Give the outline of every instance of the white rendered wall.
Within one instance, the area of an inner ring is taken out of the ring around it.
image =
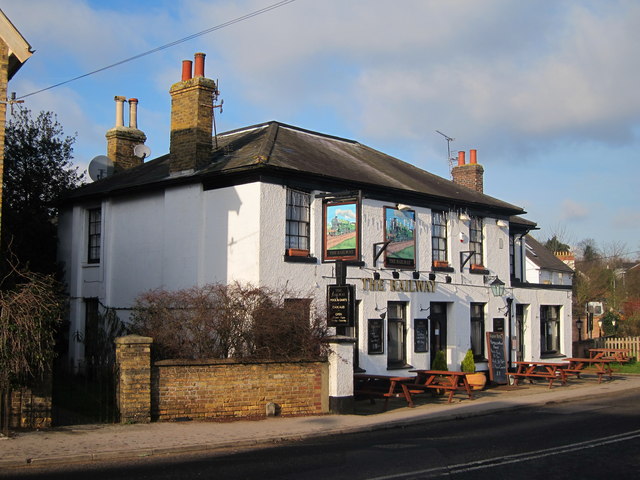
[[[177,289],[217,282],[243,281],[290,291],[295,296],[314,299],[324,309],[326,286],[335,283],[334,263],[322,263],[322,199],[313,199],[311,206],[311,255],[319,259],[317,264],[287,262],[284,257],[286,221],[286,187],[263,183],[250,184],[205,191],[198,185],[179,186],[160,192],[103,202],[103,261],[97,265],[86,265],[86,208],[75,207],[60,217],[61,257],[65,264],[72,303],[71,313],[72,329],[84,329],[83,297],[98,297],[104,305],[129,308],[138,294],[154,288]],[[387,373],[387,355],[367,355],[367,319],[380,317],[390,301],[406,302],[406,361],[413,369],[429,368],[431,352],[414,353],[414,318],[428,318],[431,302],[444,302],[447,306],[447,359],[450,369],[458,369],[470,342],[470,304],[476,302],[485,304],[485,330],[491,330],[493,318],[505,317],[506,296],[514,297],[513,314],[517,303],[531,305],[525,333],[527,358],[539,358],[539,305],[562,305],[561,341],[563,353],[569,354],[571,343],[571,291],[510,288],[509,241],[507,229],[498,227],[492,218],[483,219],[484,264],[490,276],[497,276],[508,285],[505,297],[492,297],[484,274],[470,274],[468,264],[460,272],[460,252],[468,249],[468,223],[459,220],[458,212],[448,212],[448,257],[454,272],[437,272],[433,292],[373,291],[364,289],[363,279],[371,279],[375,270],[388,282],[392,280],[392,270],[383,268],[383,257],[373,266],[373,244],[384,241],[384,207],[396,204],[365,199],[362,206],[361,254],[365,267],[349,267],[347,282],[356,285],[356,299],[360,300],[358,345],[360,367],[371,373]],[[431,209],[415,207],[416,221],[416,261],[421,280],[426,281],[431,270]],[[411,280],[413,270],[400,271],[400,280]],[[445,283],[445,275],[451,276],[451,283]],[[508,331],[511,323],[506,318],[505,325]],[[82,356],[77,347],[74,355]]]

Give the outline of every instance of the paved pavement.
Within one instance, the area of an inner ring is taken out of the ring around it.
[[[382,410],[382,401],[371,407],[367,401],[356,402],[357,412],[366,412],[370,414],[315,416],[311,417],[269,418],[264,420],[225,422],[185,422],[109,425],[86,425],[54,428],[49,430],[12,433],[10,438],[0,439],[0,469],[33,465],[38,466],[130,458],[169,454],[211,451],[224,448],[240,448],[332,434],[374,430],[409,424],[416,422],[441,421],[554,402],[570,402],[575,399],[631,390],[640,389],[640,376],[620,375],[599,385],[594,376],[570,380],[566,386],[559,385],[549,389],[546,383],[516,387],[504,386],[477,392],[473,401],[457,393],[452,404],[446,404],[446,397],[435,398],[425,397],[416,408],[403,407],[404,400],[396,399],[388,412],[371,414]]]

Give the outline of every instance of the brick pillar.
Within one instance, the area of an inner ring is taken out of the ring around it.
[[[175,173],[183,171],[200,169],[209,162],[212,150],[213,116],[213,105],[218,93],[216,82],[203,76],[204,72],[204,54],[196,54],[196,76],[190,79],[190,72],[183,71],[183,80],[173,85],[170,89],[170,94],[172,98],[171,109],[170,155],[170,172]]]
[[[477,163],[477,154],[476,150],[471,150],[470,153],[471,160],[469,164],[465,164],[465,152],[460,150],[458,157],[458,165],[452,168],[452,172],[453,182],[481,193],[483,193],[483,179],[484,169],[481,165]]]
[[[353,379],[354,370],[353,363],[355,338],[336,335],[326,339],[330,346],[329,363],[329,409],[331,413],[344,414],[350,414],[354,412]]]
[[[115,339],[116,349],[116,363],[118,368],[117,401],[121,423],[133,422],[138,423],[150,423],[151,415],[151,350],[152,338],[134,335],[124,336]]]

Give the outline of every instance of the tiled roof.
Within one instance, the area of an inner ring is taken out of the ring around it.
[[[537,266],[542,269],[562,272],[573,273],[573,269],[566,265],[563,261],[559,259],[549,250],[537,241],[531,236],[527,235],[526,238],[527,252],[526,251],[527,258],[531,260]]]
[[[163,156],[142,165],[80,188],[72,193],[68,199],[78,199],[88,196],[99,196],[131,192],[144,188],[159,187],[176,182],[202,182],[213,178],[251,173],[284,173],[306,178],[314,182],[340,182],[354,189],[394,192],[401,201],[403,193],[413,199],[436,200],[450,204],[473,206],[493,210],[509,216],[525,212],[519,207],[464,187],[354,141],[310,131],[276,122],[269,122],[217,135],[217,146],[212,153],[211,162],[201,170],[178,176],[169,176],[169,155]]]

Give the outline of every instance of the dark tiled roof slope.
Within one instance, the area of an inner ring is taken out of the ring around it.
[[[332,179],[353,184],[353,189],[380,188],[453,203],[483,207],[498,211],[506,216],[525,212],[519,207],[464,187],[354,141],[317,133],[276,122],[269,122],[217,135],[217,145],[212,154],[211,163],[200,170],[185,175],[169,176],[169,154],[134,168],[82,187],[73,192],[67,200],[129,192],[144,188],[157,187],[180,182],[199,182],[204,179],[245,172],[255,172],[272,170],[300,175],[319,181]]]
[[[527,257],[542,269],[557,271],[561,272],[574,273],[573,269],[555,256],[554,253],[549,250],[537,241],[531,236],[526,236],[526,244],[531,250],[527,249]]]

